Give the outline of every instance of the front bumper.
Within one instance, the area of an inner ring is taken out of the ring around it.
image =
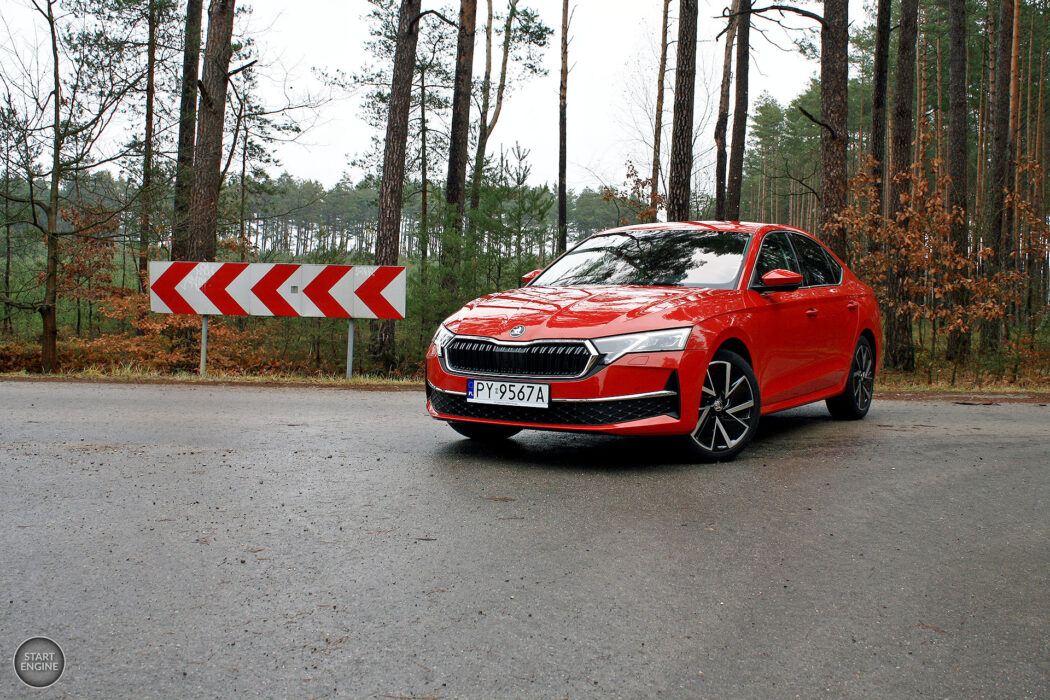
[[[548,408],[529,408],[466,402],[467,381],[472,375],[450,372],[431,347],[426,362],[428,412],[438,420],[501,424],[533,429],[593,432],[628,435],[666,435],[687,433],[695,426],[699,401],[700,373],[707,360],[698,350],[628,355],[579,379],[545,379],[529,377],[505,377],[509,381],[549,384],[551,400]]]

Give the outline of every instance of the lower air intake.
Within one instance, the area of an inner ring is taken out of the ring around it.
[[[433,390],[430,397],[432,408],[442,415],[478,419],[551,425],[582,426],[593,426],[617,424],[665,415],[678,416],[678,396],[662,396],[598,402],[552,402],[548,409],[495,405],[467,402],[466,397]]]

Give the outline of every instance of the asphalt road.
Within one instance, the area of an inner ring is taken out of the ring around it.
[[[422,392],[373,392],[320,389],[0,382],[0,659],[0,696],[65,697],[711,697],[1046,698],[1050,687],[1050,407],[1031,404],[971,406],[942,402],[876,401],[866,421],[833,423],[820,405],[764,419],[760,437],[735,463],[689,465],[664,442],[528,432],[501,446],[471,444],[425,414]],[[48,635],[64,648],[67,670],[55,687],[31,692],[14,677],[10,659],[21,640]]]

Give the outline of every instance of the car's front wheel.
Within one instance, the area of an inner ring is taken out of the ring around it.
[[[758,428],[761,404],[758,384],[752,368],[745,358],[731,351],[723,349],[717,351],[709,364],[702,387],[698,420],[694,429],[687,438],[686,445],[693,455],[704,461],[719,461],[732,459],[750,442]]]
[[[500,441],[511,437],[521,431],[521,428],[495,424],[450,421],[449,426],[458,433],[470,439],[486,442]]]
[[[845,391],[841,394],[826,400],[827,407],[833,418],[840,420],[856,420],[864,417],[870,408],[873,392],[875,369],[875,358],[870,339],[861,335],[855,348]]]

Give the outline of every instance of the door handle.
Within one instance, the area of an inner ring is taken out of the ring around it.
[[[849,301],[846,306],[848,310],[852,311],[856,311],[859,307],[859,303],[856,301]]]
[[[811,309],[807,309],[805,313],[807,317],[808,317],[812,318],[817,316],[819,312],[816,308],[809,308]]]

